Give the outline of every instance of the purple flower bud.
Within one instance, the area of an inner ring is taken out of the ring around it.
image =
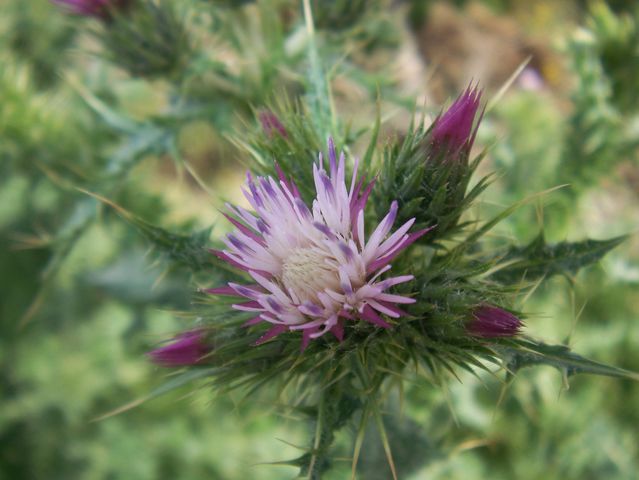
[[[134,0],[51,0],[52,2],[67,8],[71,12],[78,15],[86,16],[90,16],[103,19],[109,19],[111,10],[121,9],[125,7]]]
[[[271,139],[276,132],[284,138],[287,138],[287,132],[285,128],[278,118],[275,114],[269,111],[263,111],[259,113],[259,119],[261,123],[263,131]]]
[[[484,305],[475,309],[472,314],[473,318],[468,327],[468,332],[472,335],[485,338],[506,337],[514,336],[518,334],[522,326],[521,320],[511,313],[500,308],[488,305]]]
[[[436,154],[441,153],[465,151],[468,154],[473,144],[479,122],[473,127],[480,104],[481,92],[477,87],[473,88],[470,85],[455,101],[450,107],[435,120],[432,132],[432,143],[433,149]]]
[[[174,367],[194,365],[200,363],[203,357],[212,350],[212,346],[206,344],[204,340],[204,334],[200,331],[190,331],[177,336],[172,343],[147,353],[153,362],[164,367]]]

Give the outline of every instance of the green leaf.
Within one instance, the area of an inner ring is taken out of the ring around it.
[[[497,271],[492,277],[504,283],[518,281],[524,278],[530,281],[559,274],[568,275],[574,275],[582,268],[597,262],[607,253],[626,239],[626,236],[622,236],[600,241],[590,239],[579,242],[563,242],[555,244],[547,244],[542,232],[529,245],[522,247],[512,247],[502,261],[509,265]]]

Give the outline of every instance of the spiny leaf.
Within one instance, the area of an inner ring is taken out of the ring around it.
[[[550,365],[565,373],[569,376],[581,373],[591,374],[630,379],[639,381],[639,374],[619,368],[611,366],[588,359],[573,352],[566,345],[550,345],[529,340],[518,340],[518,347],[500,347],[506,362],[506,367],[510,373],[515,373],[522,368],[539,365]]]
[[[600,241],[590,239],[579,242],[563,242],[555,244],[547,244],[542,232],[528,246],[511,248],[508,254],[504,257],[503,261],[508,262],[508,266],[496,272],[492,277],[504,283],[518,281],[524,278],[528,280],[535,280],[542,277],[548,277],[559,274],[574,275],[582,268],[597,262],[607,253],[626,239],[626,236],[622,236]]]

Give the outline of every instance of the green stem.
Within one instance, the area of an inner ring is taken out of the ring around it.
[[[361,406],[360,402],[355,398],[345,394],[339,387],[335,387],[322,391],[318,404],[314,436],[312,444],[312,451],[305,457],[307,461],[302,466],[302,476],[308,480],[320,480],[323,473],[329,468],[329,451],[335,439],[335,435]]]

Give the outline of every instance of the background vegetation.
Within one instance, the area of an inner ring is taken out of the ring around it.
[[[0,477],[15,479],[281,479],[295,476],[292,467],[255,465],[299,455],[293,444],[305,441],[297,421],[258,397],[243,403],[238,396],[216,396],[212,389],[181,389],[104,420],[101,416],[148,394],[165,381],[165,372],[150,364],[144,354],[164,338],[191,325],[179,312],[189,309],[196,286],[212,281],[214,270],[187,268],[207,245],[211,230],[223,231],[218,211],[223,199],[238,199],[243,170],[236,132],[260,132],[254,112],[283,102],[284,95],[307,95],[305,50],[299,32],[303,22],[297,2],[281,0],[250,2],[195,0],[158,2],[176,23],[168,37],[154,27],[155,46],[169,49],[160,61],[148,52],[131,52],[103,21],[67,15],[46,0],[32,0],[28,9],[18,0],[0,3],[0,362]],[[570,184],[512,217],[498,232],[526,245],[541,233],[551,242],[634,233],[639,223],[639,102],[639,9],[626,2],[405,1],[347,2],[312,1],[323,56],[329,60],[332,97],[344,123],[351,125],[353,152],[363,154],[356,132],[370,123],[378,97],[384,125],[380,141],[405,132],[416,102],[432,114],[474,79],[482,83],[489,105],[477,142],[490,148],[482,173],[495,169],[500,177],[478,207],[484,212],[557,185]],[[402,416],[387,425],[401,479],[632,479],[639,468],[638,423],[639,385],[630,381],[586,376],[571,379],[570,388],[558,372],[546,367],[523,371],[511,385],[489,375],[464,375],[445,392],[423,384],[406,389]],[[599,264],[572,278],[555,277],[526,300],[527,333],[558,342],[567,341],[591,358],[639,372],[639,293],[639,241],[632,236]],[[374,434],[365,439],[358,478],[391,478],[381,444]],[[499,90],[529,56],[530,61],[504,95]],[[333,478],[348,478],[351,462],[335,463]],[[104,196],[135,215],[135,219],[105,205],[95,196]],[[349,457],[350,432],[342,433],[343,457]],[[174,248],[180,242],[195,246],[192,251]]]

